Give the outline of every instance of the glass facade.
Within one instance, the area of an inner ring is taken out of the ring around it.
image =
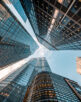
[[[0,102],[81,102],[81,86],[77,85],[79,84],[75,82],[59,75],[52,73],[50,68],[45,58],[33,58],[35,59],[31,59],[30,61],[7,77],[7,78],[0,82]]]
[[[5,4],[3,1],[0,1],[0,67],[4,67],[3,66],[11,64],[22,59],[27,57],[32,53],[34,53],[34,52],[38,47],[38,46],[33,39],[21,24],[17,19],[6,5],[7,1]],[[31,53],[30,52],[31,50]]]
[[[58,75],[51,72],[47,72],[43,71],[45,72],[41,72],[37,74],[34,78],[34,79],[28,88],[24,98],[24,102],[81,102],[81,100],[75,93],[72,89],[67,83],[64,77]],[[79,88],[76,87],[80,94],[81,96],[80,90],[81,92],[80,87],[77,83],[77,85]],[[74,86],[76,86],[75,83]]]
[[[78,83],[71,80],[65,79],[68,84],[72,89],[73,92],[75,92],[76,96],[79,97],[80,101],[81,99],[81,86],[78,85]]]
[[[43,73],[39,73],[38,76],[37,74],[33,81],[31,85],[29,90],[30,90],[28,95],[26,94],[27,97],[25,97],[24,102],[58,102],[56,96],[52,82],[49,74],[47,73],[41,72]]]
[[[36,59],[31,59],[30,61],[20,68],[18,69],[7,77],[7,78],[0,82],[0,102],[5,102],[3,101],[8,102],[22,102],[24,98],[26,91],[29,87],[29,86],[32,82],[33,79],[38,73],[44,71],[42,70],[47,71],[51,71],[49,66],[45,58],[34,58]]]
[[[0,102],[5,102],[3,101],[8,102],[22,102],[24,98],[26,90],[27,90],[29,80],[31,75],[32,75],[34,68],[34,67],[27,63],[28,64],[26,64],[22,67],[10,75],[4,80],[1,82],[0,83]]]
[[[50,73],[50,77],[51,76],[54,88],[54,90],[55,90],[58,101],[59,102],[80,102],[79,98],[78,98],[69,86],[65,80],[65,78],[59,75],[52,73]]]
[[[81,48],[81,17],[81,1],[79,0],[48,0],[31,0],[33,1],[27,0],[20,0],[23,7],[28,17],[36,35],[39,41],[46,47],[52,50],[54,49],[59,50],[80,50]],[[32,5],[30,11],[28,9],[30,5]]]
[[[25,22],[26,22],[27,18],[27,17],[24,11],[20,2],[20,0],[8,0],[11,4],[12,2],[12,4],[20,15]]]
[[[51,71],[51,70],[45,58],[43,57],[41,58],[37,58],[36,61],[35,69],[38,73],[44,71],[52,72]]]

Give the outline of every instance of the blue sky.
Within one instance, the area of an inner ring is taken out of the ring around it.
[[[33,58],[36,57],[40,57],[44,56],[43,57],[45,56],[49,64],[52,71],[53,72],[66,77],[76,81],[81,85],[81,75],[79,75],[76,71],[76,57],[80,57],[81,55],[81,51],[72,51],[74,50],[66,51],[68,50],[62,51],[63,50],[59,51],[57,51],[53,50],[55,51],[50,51],[39,43],[37,40],[35,35],[27,18],[26,22],[27,23],[25,23],[18,13],[16,11],[12,5],[7,5],[13,10],[11,11],[15,11],[13,13],[17,16],[18,20],[19,18],[22,24],[27,30],[37,43],[39,45],[39,49],[37,49],[35,53],[31,56],[29,57]]]
[[[77,56],[81,56],[81,51],[54,51],[50,52],[50,55],[48,56],[47,57],[48,62],[52,70],[52,72],[56,73],[69,78],[76,81],[81,85],[81,75],[79,75],[76,71],[76,58]]]

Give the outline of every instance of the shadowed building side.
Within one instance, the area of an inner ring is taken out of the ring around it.
[[[20,60],[27,57],[31,54],[35,52],[35,51],[38,47],[38,45],[36,43],[26,30],[22,25],[20,21],[17,18],[11,11],[10,8],[8,8],[6,4],[8,2],[3,2],[3,0],[1,0],[0,3],[0,67],[3,67],[7,65],[11,64]]]
[[[46,47],[52,50],[54,49],[59,50],[81,50],[81,19],[81,0],[31,0],[20,0],[25,12],[28,17],[34,31],[40,43],[41,43]],[[41,39],[42,39],[44,43],[42,43]],[[50,45],[52,47],[49,47]],[[48,44],[49,46],[47,46]]]

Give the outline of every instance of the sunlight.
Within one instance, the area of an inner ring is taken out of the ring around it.
[[[31,56],[29,57],[24,59],[17,62],[6,67],[3,68],[5,69],[0,70],[0,81],[4,80],[6,78],[11,74],[17,70],[18,69],[25,65],[31,58]]]
[[[42,57],[44,57],[45,53],[44,52],[44,48],[41,46],[40,45],[39,51],[39,55]]]

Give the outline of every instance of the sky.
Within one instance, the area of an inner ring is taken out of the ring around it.
[[[29,57],[18,62],[14,65],[9,66],[3,70],[0,71],[0,76],[0,80],[5,78],[5,77],[9,75],[17,69],[21,67],[19,66],[21,62],[21,66],[23,66],[23,64],[24,64],[32,58],[39,57],[46,57],[46,58],[51,69],[53,73],[55,73],[61,75],[77,82],[81,85],[81,75],[78,74],[76,70],[76,57],[80,57],[81,55],[81,51],[75,50],[77,51],[69,50],[60,50],[62,51],[58,50],[60,51],[52,50],[53,51],[49,50],[39,43],[38,40],[37,40],[35,35],[29,22],[27,18],[26,22],[24,22],[20,15],[18,13],[15,9],[11,4],[9,5],[8,3],[8,5],[11,9],[12,11],[17,17],[21,22],[22,24],[30,34],[36,42],[37,43],[39,47],[35,52],[34,54]],[[1,73],[5,73],[4,75],[2,74]],[[12,71],[11,69],[12,66]]]

